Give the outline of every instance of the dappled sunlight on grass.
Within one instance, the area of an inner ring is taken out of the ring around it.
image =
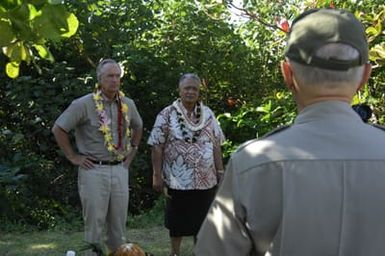
[[[0,255],[13,256],[25,255],[32,256],[47,256],[64,255],[66,251],[72,249],[73,247],[77,248],[81,248],[82,244],[83,232],[70,232],[48,231],[41,231],[39,232],[34,231],[30,232],[16,232],[14,233],[10,232],[0,237]]]
[[[30,245],[30,249],[33,250],[48,249],[56,249],[58,247],[56,243],[50,243],[48,244],[38,244]]]
[[[34,232],[10,233],[0,236],[0,256],[55,256],[65,255],[65,252],[69,250],[75,250],[77,255],[81,255],[81,251],[84,247],[83,236],[83,232],[42,231],[38,232]],[[168,234],[168,230],[163,227],[163,225],[156,225],[138,229],[128,228],[127,235],[129,241],[139,244],[145,251],[157,256],[168,256],[170,251],[170,243]],[[181,250],[183,255],[192,255],[193,240],[192,237],[187,237],[183,239]]]

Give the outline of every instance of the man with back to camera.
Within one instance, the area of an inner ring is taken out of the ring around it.
[[[126,223],[129,198],[128,177],[129,179],[128,169],[135,155],[142,136],[142,120],[132,99],[127,98],[120,90],[121,82],[120,82],[122,71],[120,66],[114,59],[104,59],[99,64],[96,70],[98,82],[98,86],[94,93],[90,93],[73,101],[69,107],[58,117],[52,130],[56,140],[66,157],[72,164],[79,166],[78,177],[78,188],[83,210],[83,216],[85,227],[85,242],[103,244],[103,231],[106,225],[107,245],[110,250],[114,251],[122,244],[126,242]],[[74,151],[70,143],[68,132],[75,129],[75,135],[78,152]],[[89,249],[85,255],[97,255]]]
[[[222,185],[200,230],[194,254],[199,256],[208,255],[248,255],[323,256],[327,255],[340,256],[365,256],[385,254],[385,132],[364,123],[350,105],[353,96],[368,80],[372,68],[368,61],[368,47],[363,26],[352,14],[344,10],[318,9],[305,12],[294,20],[281,67],[285,82],[296,102],[299,113],[293,125],[288,128],[277,131],[261,139],[247,142],[237,149],[229,161]]]

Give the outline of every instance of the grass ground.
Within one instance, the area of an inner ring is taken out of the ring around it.
[[[54,230],[44,231],[28,231],[24,228],[8,229],[12,231],[3,232],[0,228],[0,256],[64,256],[67,250],[74,250],[78,256],[83,254],[79,251],[87,245],[83,241],[82,221],[75,221],[72,226],[68,223],[57,226]],[[140,215],[128,217],[128,222],[127,237],[129,241],[139,244],[145,251],[157,256],[168,256],[170,252],[168,230],[163,226],[164,198],[160,197],[157,201],[152,209]],[[181,256],[192,256],[193,241],[193,237],[185,237],[182,243]]]
[[[17,232],[13,232],[4,234],[0,233],[0,255],[5,256],[63,256],[67,250],[73,250],[77,252],[77,255],[81,255],[80,251],[83,246],[84,248],[83,237],[83,232],[38,231],[40,232],[27,232],[23,233]],[[151,253],[155,256],[169,256],[169,244],[168,231],[162,226],[154,226],[141,229],[136,228],[128,230],[128,238],[129,240],[138,244],[147,252]],[[188,237],[183,240],[181,254],[184,256],[188,256],[192,255],[193,242],[192,238]]]

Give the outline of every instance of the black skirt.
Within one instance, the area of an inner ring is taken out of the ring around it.
[[[217,187],[206,190],[176,190],[168,188],[168,195],[171,197],[167,197],[166,201],[165,222],[165,226],[169,231],[170,237],[191,236],[196,236],[214,198],[216,193]]]

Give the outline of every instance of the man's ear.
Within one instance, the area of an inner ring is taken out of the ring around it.
[[[362,79],[357,89],[358,92],[365,84],[366,84],[370,77],[372,69],[372,65],[370,63],[366,63],[364,69]]]
[[[284,80],[285,83],[287,87],[290,91],[293,91],[295,88],[294,79],[292,69],[290,64],[286,61],[282,61],[281,64],[281,70]]]

